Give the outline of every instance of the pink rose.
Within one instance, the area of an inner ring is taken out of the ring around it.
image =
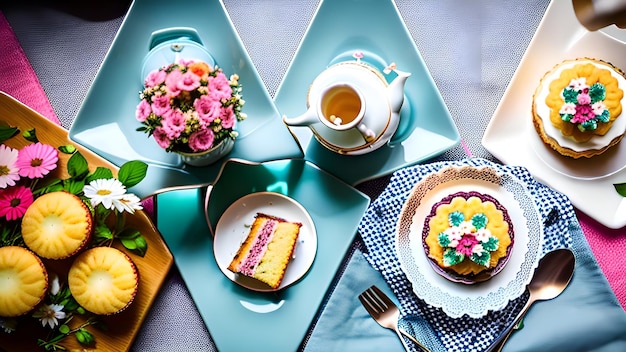
[[[207,86],[210,92],[211,97],[216,100],[229,99],[232,93],[232,88],[231,88],[228,80],[225,75],[221,71],[214,77],[209,77],[208,84]]]
[[[200,86],[200,77],[199,77],[192,72],[190,71],[189,71],[181,75],[180,79],[178,82],[178,88],[181,90],[188,91],[192,91]]]
[[[168,147],[170,143],[170,141],[164,129],[159,127],[156,127],[153,133],[153,136],[158,145],[164,149]]]
[[[167,137],[171,140],[178,138],[185,129],[186,125],[186,119],[183,113],[180,110],[176,109],[175,110],[171,110],[171,112],[163,116],[163,120],[161,121],[162,127]]]
[[[211,99],[208,95],[204,95],[194,101],[194,107],[197,112],[199,117],[204,124],[208,125],[220,116],[221,110],[221,103],[217,100]]]
[[[147,101],[142,99],[140,103],[138,105],[136,109],[136,117],[138,121],[143,122],[145,121],[152,111],[151,106]]]
[[[161,84],[165,81],[166,75],[167,75],[165,71],[159,70],[154,70],[149,73],[146,78],[144,82],[145,87],[150,87],[157,86]]]
[[[193,150],[197,152],[203,151],[207,150],[211,148],[214,140],[214,134],[212,130],[208,129],[202,129],[202,130],[195,132],[189,136],[189,147]]]
[[[152,97],[152,101],[151,108],[155,115],[160,116],[162,116],[168,114],[171,110],[170,101],[170,97],[166,95],[156,95]]]
[[[172,96],[178,96],[181,90],[180,85],[180,83],[179,83],[182,79],[183,74],[182,73],[179,69],[175,69],[168,74],[165,80],[166,88],[167,92]]]
[[[222,109],[221,112],[220,118],[222,122],[222,126],[225,128],[229,129],[233,127],[235,123],[236,119],[235,115],[233,111],[233,106],[231,105],[227,107]]]

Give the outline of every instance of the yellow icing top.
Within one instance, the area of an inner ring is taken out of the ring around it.
[[[511,243],[511,239],[509,235],[509,225],[505,220],[502,212],[498,210],[493,202],[487,201],[483,202],[480,198],[473,196],[466,199],[460,196],[453,198],[449,204],[441,204],[436,210],[436,214],[429,220],[429,232],[425,239],[425,242],[429,248],[429,256],[437,262],[444,269],[443,256],[445,248],[439,245],[438,235],[443,232],[451,226],[449,222],[449,214],[453,212],[458,211],[464,214],[467,220],[476,214],[484,214],[488,219],[486,229],[490,231],[492,236],[496,237],[499,242],[499,246],[491,255],[490,261],[488,266],[483,266],[473,262],[467,258],[460,263],[445,268],[451,269],[461,275],[474,275],[491,268],[495,267],[501,258],[506,256],[507,250]]]
[[[619,87],[619,83],[617,79],[613,77],[610,70],[601,68],[591,63],[582,63],[563,70],[558,78],[551,82],[549,86],[549,92],[545,102],[550,109],[550,119],[552,124],[561,131],[564,136],[569,137],[578,142],[585,142],[591,139],[595,135],[605,135],[611,127],[616,118],[620,115],[622,111],[621,100],[625,94]],[[598,83],[602,84],[605,88],[606,94],[603,104],[609,112],[609,121],[605,123],[599,123],[596,129],[591,131],[581,131],[576,124],[564,121],[560,112],[565,103],[563,95],[563,92],[572,82],[584,78],[588,87]]]

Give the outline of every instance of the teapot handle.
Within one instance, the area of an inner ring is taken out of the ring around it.
[[[151,50],[158,45],[164,42],[176,39],[185,39],[193,41],[203,46],[203,43],[196,29],[189,27],[171,27],[169,28],[157,30],[151,33],[151,36],[149,42],[149,50]]]

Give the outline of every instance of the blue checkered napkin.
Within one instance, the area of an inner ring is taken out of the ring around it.
[[[541,211],[545,226],[544,241],[542,245],[543,254],[558,248],[571,248],[572,239],[567,230],[569,221],[575,218],[574,209],[567,198],[535,180],[525,168],[499,165],[484,159],[477,159],[457,161],[441,162],[404,168],[394,173],[388,186],[370,206],[359,224],[359,230],[367,249],[365,256],[369,263],[381,273],[397,296],[402,308],[402,322],[408,330],[413,330],[418,338],[425,331],[421,317],[426,321],[435,332],[440,343],[428,346],[435,350],[458,351],[482,351],[489,347],[506,326],[510,325],[528,298],[527,293],[510,302],[504,309],[490,313],[480,318],[471,318],[466,315],[460,318],[450,318],[439,308],[432,307],[417,297],[412,290],[410,282],[402,270],[395,249],[395,228],[404,204],[415,184],[429,174],[449,166],[488,166],[501,173],[513,174],[524,183]],[[424,341],[432,338],[424,336]]]

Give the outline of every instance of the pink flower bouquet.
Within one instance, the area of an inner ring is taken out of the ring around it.
[[[156,140],[157,144],[169,152],[195,153],[209,150],[228,138],[235,140],[238,134],[234,129],[236,122],[244,120],[247,116],[241,111],[244,104],[241,94],[242,88],[235,73],[228,79],[219,66],[211,67],[203,61],[181,60],[180,61],[150,72],[144,80],[145,89],[139,94],[141,100],[136,109],[136,117],[143,125],[137,131],[146,132]]]

